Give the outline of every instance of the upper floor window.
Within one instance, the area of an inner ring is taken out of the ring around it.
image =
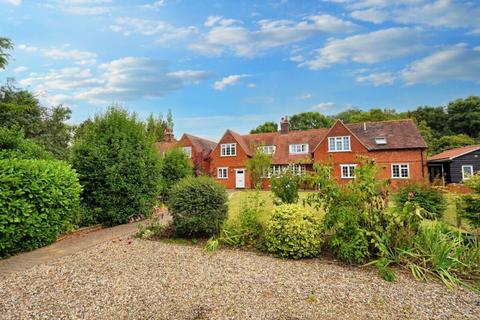
[[[192,158],[192,147],[188,146],[186,147],[182,147],[183,152],[190,158]]]
[[[402,178],[404,179],[409,178],[409,164],[392,164],[392,178]]]
[[[221,144],[221,148],[220,153],[221,156],[236,156],[236,143],[228,143],[226,144]]]
[[[473,166],[471,165],[462,165],[462,180],[466,180],[470,179],[473,174]]]
[[[348,164],[344,165],[340,165],[341,169],[341,178],[354,178],[355,176],[355,170],[356,164]]]
[[[304,154],[308,153],[308,144],[290,144],[289,147],[289,153],[292,154]]]
[[[328,148],[329,152],[330,152],[351,151],[350,144],[350,136],[340,136],[336,137],[329,137],[328,140]]]
[[[271,154],[275,153],[276,147],[275,145],[268,145],[264,146],[259,146],[258,149],[259,150],[264,153],[267,154]]]

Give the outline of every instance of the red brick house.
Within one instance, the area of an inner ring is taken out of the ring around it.
[[[166,151],[174,147],[178,147],[182,148],[186,155],[191,159],[193,167],[197,175],[206,174],[210,173],[210,161],[209,156],[211,152],[215,147],[216,143],[212,141],[185,133],[178,141],[174,139],[172,131],[168,129],[165,134],[165,140],[156,144],[158,149],[162,154]]]
[[[265,153],[272,154],[272,172],[276,173],[289,164],[294,165],[295,172],[302,174],[311,169],[314,162],[333,164],[334,175],[339,181],[344,182],[354,178],[354,171],[359,162],[358,156],[367,156],[373,159],[382,167],[381,176],[390,181],[393,186],[410,180],[424,181],[427,176],[426,152],[427,146],[412,120],[403,120],[349,124],[338,121],[329,129],[314,129],[302,131],[290,131],[288,117],[282,119],[280,132],[241,135],[228,129],[210,154],[210,173],[218,182],[229,188],[252,188],[251,178],[245,168],[246,162],[255,152],[257,148],[261,147]]]

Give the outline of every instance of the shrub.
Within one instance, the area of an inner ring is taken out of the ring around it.
[[[161,196],[163,201],[166,202],[168,201],[168,194],[171,189],[177,182],[186,177],[193,175],[193,169],[187,156],[180,148],[173,148],[173,149],[166,151],[161,160],[160,172],[161,182]]]
[[[263,212],[263,208],[266,202],[261,198],[259,193],[255,192],[254,194],[248,195],[244,202],[241,205],[239,214],[236,220],[232,222],[226,222],[222,230],[222,234],[220,240],[223,242],[233,246],[252,246],[262,250],[264,246],[264,241],[263,237],[264,233],[263,227],[259,220],[259,215]]]
[[[323,237],[321,218],[317,214],[298,204],[286,204],[278,206],[274,209],[271,217],[267,224],[265,235],[267,250],[280,257],[298,259],[306,257],[314,257],[319,255]]]
[[[465,184],[472,189],[477,193],[480,193],[480,172],[477,172],[466,181]]]
[[[22,130],[17,130],[9,129],[4,127],[0,127],[0,159],[13,159],[11,158],[20,159],[53,159],[53,156],[48,152],[41,146],[29,139],[25,139]]]
[[[427,184],[410,183],[400,187],[393,197],[394,202],[397,207],[402,208],[407,201],[418,204],[421,207],[426,210],[430,218],[438,219],[441,218],[447,206],[447,202],[442,192],[438,189],[434,188]]]
[[[473,228],[477,228],[477,237],[480,242],[480,194],[472,194],[470,195],[463,195],[457,205],[460,217],[467,219],[470,224]]]
[[[76,173],[65,163],[60,161],[8,159],[10,160],[0,160],[0,257],[20,251],[29,250],[47,245],[55,241],[60,233],[66,230],[70,223],[73,223],[77,212],[81,188]]]
[[[289,166],[288,169],[284,170],[278,175],[273,175],[271,179],[271,190],[276,198],[280,203],[287,203],[291,204],[293,203],[297,203],[299,198],[298,192],[300,187],[301,177],[296,174],[291,166]]]
[[[99,115],[82,129],[82,134],[76,141],[72,148],[72,164],[79,174],[80,181],[84,188],[82,195],[84,206],[88,213],[96,215],[87,219],[92,222],[108,225],[114,225],[128,222],[131,218],[149,216],[156,201],[159,191],[159,171],[160,161],[152,138],[147,135],[144,124],[136,119],[136,115],[129,115],[126,111],[116,108],[111,108],[103,115]]]
[[[212,178],[206,177],[189,177],[182,180],[174,186],[170,192],[168,203],[169,210],[173,219],[173,225],[174,235],[178,237],[208,237],[218,235],[222,225],[227,216],[227,195],[224,187],[215,182]]]
[[[262,183],[263,179],[266,174],[270,170],[271,164],[271,155],[267,154],[262,151],[261,147],[258,147],[255,153],[246,163],[246,169],[250,172],[252,179],[252,183],[255,189],[262,189]]]
[[[145,225],[140,225],[139,224],[137,233],[135,235],[136,238],[142,239],[159,238],[163,236],[168,226],[168,225],[159,219],[159,217],[155,217]]]

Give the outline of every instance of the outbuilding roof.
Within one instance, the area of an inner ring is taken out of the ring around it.
[[[478,150],[480,150],[480,144],[476,144],[478,145],[473,145],[456,148],[444,151],[438,154],[432,156],[428,158],[428,161],[448,161],[469,153]]]

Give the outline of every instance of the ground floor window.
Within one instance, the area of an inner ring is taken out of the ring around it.
[[[409,164],[392,164],[392,178],[409,178]]]
[[[272,165],[271,169],[270,170],[267,174],[264,174],[264,177],[269,178],[273,175],[273,176],[278,175],[284,172],[290,168],[295,174],[300,175],[302,176],[306,174],[306,165],[304,164],[294,164],[292,165]]]
[[[470,178],[473,174],[473,166],[471,165],[463,165],[462,168],[462,180],[466,180],[470,179]]]
[[[220,167],[218,168],[217,169],[217,178],[220,179],[227,179],[228,177],[228,167]]]
[[[354,178],[355,176],[355,170],[356,164],[343,164],[345,165],[340,165],[341,171],[341,178]]]

